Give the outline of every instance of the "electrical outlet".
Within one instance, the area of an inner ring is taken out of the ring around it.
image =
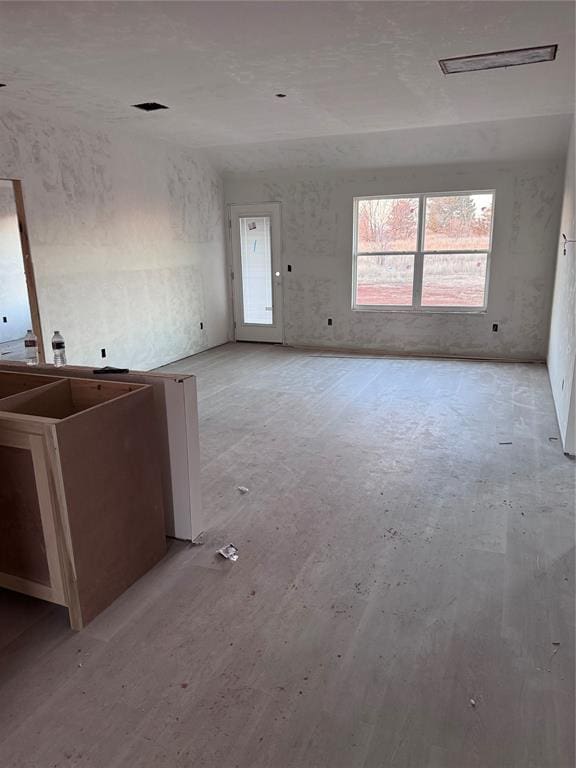
[[[101,350],[101,356],[102,358],[106,358],[106,350],[107,349],[103,348]]]
[[[499,329],[498,323],[493,323],[492,326],[492,331],[494,332],[498,332],[498,327]]]

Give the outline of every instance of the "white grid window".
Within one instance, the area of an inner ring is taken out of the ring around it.
[[[258,217],[243,217],[239,218],[240,230],[242,280],[243,316],[244,324],[273,325],[272,293],[271,228],[271,216],[260,216]]]
[[[494,190],[360,198],[354,198],[353,309],[379,309],[461,311],[480,311],[486,308],[488,278],[493,226]]]

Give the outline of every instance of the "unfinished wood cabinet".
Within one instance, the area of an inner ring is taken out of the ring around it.
[[[161,452],[161,468],[167,536],[185,540],[193,540],[210,526],[209,511],[202,506],[200,490],[200,452],[196,380],[193,375],[172,373],[133,371],[126,373],[103,373],[92,368],[66,365],[63,369],[44,364],[32,368],[34,374],[62,378],[79,378],[150,385],[153,389],[155,409],[160,434]],[[25,364],[12,361],[0,361],[0,371],[30,374],[31,370]]]
[[[157,425],[154,413],[152,388],[144,385],[0,372],[0,585],[68,607],[72,628],[80,629],[163,557],[166,548]]]

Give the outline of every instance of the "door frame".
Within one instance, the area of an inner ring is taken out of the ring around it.
[[[274,323],[270,325],[247,324],[256,328],[279,330],[280,340],[269,340],[263,339],[259,342],[285,344],[285,333],[284,314],[285,308],[282,233],[281,202],[264,202],[262,203],[234,203],[228,204],[228,239],[230,290],[234,340],[238,341],[238,325],[243,314],[241,279],[241,274],[236,274],[236,270],[234,254],[234,238],[239,238],[238,223],[240,218],[246,216],[269,216],[271,221],[271,231],[272,271],[279,271],[279,277],[272,276],[273,281]],[[239,299],[236,294],[236,286],[238,286]],[[276,260],[277,270],[273,268]]]
[[[41,323],[35,278],[26,219],[22,183],[19,179],[1,178],[1,181],[11,181],[17,216],[25,277],[33,333],[37,336],[39,361],[45,364],[45,354]]]

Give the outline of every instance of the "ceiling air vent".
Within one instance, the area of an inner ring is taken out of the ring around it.
[[[164,109],[168,109],[168,107],[159,103],[155,102],[145,102],[143,103],[132,105],[136,108],[148,112],[160,110]]]
[[[499,68],[503,68],[548,61],[553,61],[556,57],[558,45],[551,45],[487,53],[438,60],[444,74],[451,74]]]

